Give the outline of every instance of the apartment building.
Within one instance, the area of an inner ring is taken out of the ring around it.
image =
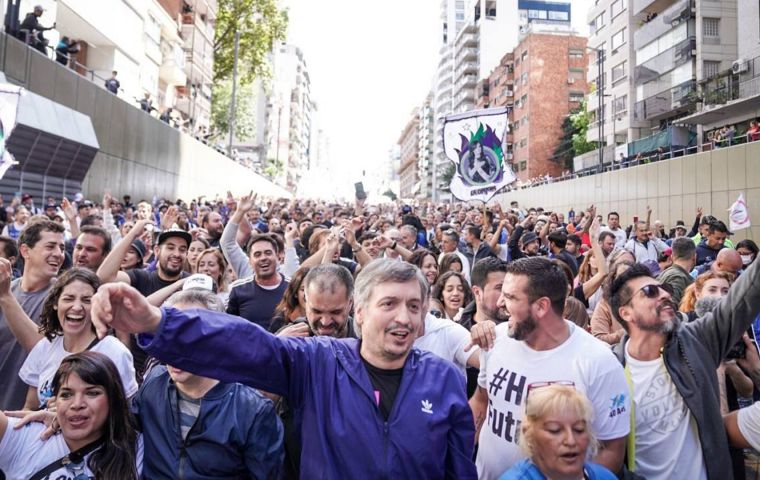
[[[419,149],[419,127],[420,121],[419,108],[415,108],[410,114],[410,118],[403,130],[397,142],[399,149],[399,164],[398,168],[399,182],[399,197],[406,199],[414,198],[419,192],[419,178],[418,171]]]
[[[419,181],[419,190],[418,197],[426,199],[432,199],[433,177],[433,159],[434,137],[434,121],[433,94],[431,91],[426,97],[418,111],[418,155],[417,166]]]

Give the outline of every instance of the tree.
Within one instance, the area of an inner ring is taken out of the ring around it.
[[[218,83],[232,78],[234,58],[234,40],[236,31],[240,33],[238,71],[241,84],[251,83],[254,78],[265,78],[269,76],[268,56],[276,42],[286,39],[288,19],[287,10],[278,8],[277,0],[219,0],[215,31],[214,52],[214,80]]]
[[[439,184],[439,189],[444,192],[450,192],[450,185],[456,171],[456,169],[453,163],[449,163],[442,172],[440,177]]]
[[[584,100],[578,108],[572,111],[564,119],[562,125],[563,135],[551,158],[554,162],[562,165],[564,169],[573,169],[573,159],[577,156],[593,150],[597,148],[597,142],[587,142],[587,135],[589,123],[589,115]]]
[[[282,173],[284,165],[283,161],[275,158],[270,158],[267,160],[267,164],[264,169],[264,176],[270,180],[273,180]]]
[[[253,137],[255,130],[254,106],[257,99],[257,92],[253,84],[238,85],[236,94],[235,123],[235,130],[234,134],[236,141],[247,141]],[[219,137],[226,138],[229,134],[229,120],[231,96],[231,80],[216,82],[213,86],[212,91],[213,99],[211,111],[211,119],[212,129]]]

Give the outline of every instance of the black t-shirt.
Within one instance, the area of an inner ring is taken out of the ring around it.
[[[288,285],[288,281],[283,278],[278,286],[272,289],[263,288],[252,277],[234,284],[230,291],[227,307],[227,313],[234,315],[239,316],[257,324],[265,329],[269,329],[277,305],[281,300]]]
[[[126,271],[130,279],[131,285],[133,287],[146,297],[157,291],[174,283],[176,280],[167,281],[160,278],[157,270],[155,271],[149,272],[143,269],[132,269]],[[180,279],[187,277],[189,274],[183,271],[180,275]]]
[[[381,369],[373,366],[362,358],[362,361],[366,369],[375,393],[380,411],[386,421],[388,420],[402,379],[403,367],[399,369]]]

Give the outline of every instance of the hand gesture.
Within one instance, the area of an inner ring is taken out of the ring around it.
[[[646,207],[646,212],[647,216],[650,216],[652,212],[652,208],[648,205]]]
[[[745,332],[742,339],[746,347],[745,352],[745,357],[737,359],[737,364],[747,372],[751,372],[760,370],[760,356],[758,353],[757,347]]]
[[[162,231],[165,230],[171,229],[178,219],[179,215],[179,207],[175,205],[171,205],[167,210],[161,219],[160,227]]]
[[[145,219],[140,219],[135,222],[134,226],[130,232],[135,231],[135,238],[141,236],[144,232],[148,234],[148,226],[149,224],[152,230],[153,224],[153,220]]]
[[[113,199],[108,191],[107,190],[104,194],[102,202],[103,208],[105,210],[107,210],[111,208],[111,206]]]
[[[702,207],[698,207],[697,210],[697,218],[701,218],[702,214],[703,216],[703,211]]]
[[[376,236],[377,243],[379,248],[382,249],[390,248],[394,241],[385,235],[381,235],[377,237]]]
[[[77,215],[77,211],[67,198],[64,197],[61,202],[61,207],[64,214],[69,222],[74,221]]]
[[[592,221],[589,232],[591,239],[592,242],[596,242],[598,240],[599,234],[601,229],[600,220],[595,216]]]
[[[102,285],[92,299],[91,317],[99,338],[103,338],[111,328],[128,333],[136,333],[153,332],[157,329],[162,317],[161,310],[157,307],[152,306],[142,294],[134,288],[124,283],[110,283]]]
[[[477,346],[486,351],[492,348],[496,337],[495,330],[495,322],[488,320],[483,322],[479,322],[471,327],[471,338],[469,343],[465,346],[464,351],[468,352],[472,347]]]
[[[297,226],[295,222],[289,222],[285,227],[285,231],[284,235],[285,243],[292,245],[295,240],[298,236]]]
[[[13,277],[13,272],[11,263],[5,258],[0,258],[0,297],[5,297],[11,294],[11,284]]]
[[[290,325],[280,330],[275,336],[296,337],[306,337],[310,336],[310,328],[308,323],[303,322],[299,322]]]
[[[255,205],[257,197],[257,194],[254,194],[252,190],[248,195],[241,196],[238,202],[238,210],[243,214],[245,214],[252,210]]]

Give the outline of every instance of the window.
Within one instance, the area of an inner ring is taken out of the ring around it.
[[[569,100],[570,102],[579,103],[583,101],[584,99],[584,93],[582,92],[570,92],[569,96]]]
[[[584,56],[584,52],[581,50],[575,49],[571,49],[568,51],[568,55],[570,59],[582,59]]]
[[[463,0],[457,0],[455,4],[457,10],[466,8],[465,7],[465,1]]]
[[[719,38],[720,28],[720,18],[713,18],[703,17],[703,36],[710,38]]]
[[[519,102],[521,108],[524,107],[527,102],[528,96],[527,94],[526,94],[522,96]]]
[[[521,119],[521,125],[526,125],[528,122],[528,114]]]
[[[528,76],[527,72],[526,72],[522,74],[520,78],[520,84],[523,85],[527,85],[528,83]]]
[[[720,61],[711,61],[705,60],[703,64],[703,78],[707,79],[708,78],[716,76],[720,70]]]
[[[626,1],[624,0],[617,0],[612,3],[610,10],[611,19],[613,19],[619,14],[626,9]]]
[[[526,170],[527,164],[527,162],[525,161],[521,161],[519,165],[520,170],[522,171]]]
[[[590,29],[590,34],[593,35],[604,27],[604,12],[603,12],[595,18],[589,25]]]
[[[464,12],[456,12],[455,16],[457,21],[462,21],[465,19],[465,15]]]
[[[523,63],[525,62],[528,56],[528,54],[527,50],[525,51],[523,51],[521,55],[521,59]]]
[[[529,10],[528,13],[528,18],[531,19],[547,19],[547,11],[545,10]]]
[[[626,77],[626,66],[627,62],[625,61],[617,65],[612,68],[612,81],[613,85],[620,80]]]
[[[614,99],[613,106],[613,116],[627,111],[627,95],[623,95],[622,97],[618,97]]]
[[[625,27],[619,31],[612,36],[611,42],[611,46],[613,51],[617,49],[625,43],[626,28]]]
[[[563,21],[569,21],[569,16],[568,12],[560,11],[549,11],[548,14],[548,20]]]

